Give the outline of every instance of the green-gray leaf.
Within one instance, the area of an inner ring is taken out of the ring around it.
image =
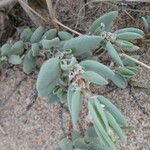
[[[143,38],[143,36],[137,33],[131,32],[123,32],[125,33],[120,33],[116,34],[116,38],[118,39],[125,40],[129,41],[127,40],[131,41],[129,40],[134,40]]]
[[[91,71],[85,71],[82,75],[84,79],[90,82],[101,85],[107,85],[108,84],[107,80],[105,80],[102,76],[95,72]]]
[[[47,40],[43,39],[42,42],[42,44],[43,48],[50,49],[53,47],[56,47],[59,43],[60,42],[59,38],[55,38],[51,40]]]
[[[73,38],[72,34],[69,33],[64,31],[59,31],[58,34],[58,38],[59,36],[60,40],[65,41],[63,40],[68,40],[72,38]]]
[[[72,49],[74,55],[78,56],[89,50],[93,49],[100,45],[100,43],[102,39],[103,38],[101,38],[98,36],[91,36],[87,35],[84,35],[74,38],[71,39],[66,41],[63,47],[64,50],[68,49]]]
[[[105,107],[113,116],[120,125],[127,126],[127,122],[125,118],[117,107],[110,102],[111,101],[106,98],[102,96],[98,96],[98,100],[99,100],[101,104],[105,105]]]
[[[71,111],[72,115],[71,113],[73,125],[76,125],[78,120],[79,115],[81,108],[83,100],[83,98],[81,94],[80,90],[76,90],[73,94],[72,96],[71,103],[72,104],[71,107]]]
[[[28,74],[31,73],[36,66],[36,58],[32,56],[32,51],[31,50],[29,51],[28,52],[25,56],[23,63],[23,71]]]
[[[120,58],[118,53],[117,52],[114,48],[110,41],[108,41],[106,45],[106,49],[108,53],[113,60],[115,63],[116,61],[116,64],[120,65],[118,66],[123,66],[123,64],[121,58]]]
[[[118,67],[116,71],[117,73],[124,77],[128,78],[132,77],[136,75],[136,73],[129,69],[125,67]]]
[[[73,146],[71,141],[67,138],[63,138],[65,139],[62,139],[59,145],[62,150],[73,150]]]
[[[23,63],[22,62],[21,58],[17,55],[11,55],[8,60],[9,62],[10,63],[15,65],[19,64]]]
[[[106,31],[110,30],[111,26],[112,26],[113,22],[116,18],[118,16],[118,12],[117,11],[113,11],[108,13],[107,13],[102,16],[95,21],[94,21],[89,30],[91,33],[95,33],[93,32],[102,24],[100,23],[104,23],[105,27],[105,31]]]
[[[51,29],[47,31],[46,31],[44,35],[43,34],[42,39],[51,40],[57,36],[57,29]]]
[[[24,29],[20,36],[21,40],[22,40],[26,42],[30,41],[30,39],[33,33],[31,29],[29,27],[25,29]]]
[[[61,71],[59,61],[60,63],[60,60],[56,58],[52,58],[44,62],[40,70],[37,80],[36,86],[39,96],[47,96],[52,92],[53,88],[57,85],[59,77],[60,77],[60,73]]]
[[[44,32],[44,28],[41,26],[39,26],[34,32],[31,37],[30,41],[32,42],[30,43],[38,43],[42,38],[42,36]]]

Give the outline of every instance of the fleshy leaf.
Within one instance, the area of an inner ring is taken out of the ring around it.
[[[28,52],[25,56],[24,60],[23,61],[23,71],[27,74],[31,73],[36,66],[36,58],[32,56],[32,51],[31,50],[29,51]]]
[[[44,62],[42,66],[41,67],[40,71],[38,75],[36,86],[37,91],[38,91],[39,96],[46,96],[50,95],[54,87],[58,84],[58,80],[60,76],[60,72],[61,72],[60,66],[59,64],[60,60],[56,58],[52,58]]]
[[[71,113],[73,125],[76,125],[78,120],[79,114],[81,109],[83,98],[81,94],[80,90],[76,90],[73,94],[72,96],[71,103]]]
[[[51,104],[60,102],[60,100],[57,95],[50,95],[48,98],[48,103],[50,103]]]
[[[92,102],[90,101],[89,100],[88,106],[90,113],[91,116],[93,120],[93,122],[97,127],[98,131],[97,129],[96,131],[99,137],[99,133],[100,133],[106,144],[109,145],[110,148],[114,149],[115,147],[115,146],[113,142],[107,133],[107,132],[104,128],[101,122],[101,120],[97,111],[94,107]]]
[[[60,40],[65,41],[63,40],[68,40],[72,38],[73,38],[72,34],[69,33],[64,31],[59,31],[58,34],[58,38],[59,36]]]
[[[4,56],[10,56],[12,54],[11,51],[11,45],[9,44],[4,44],[1,48],[1,55]]]
[[[59,38],[55,38],[51,40],[42,40],[42,44],[43,48],[50,49],[53,47],[56,47],[59,43],[60,42]]]
[[[131,27],[130,28],[126,28],[120,29],[114,32],[116,34],[128,32],[131,32],[139,34],[143,36],[144,34],[145,33],[141,30],[137,28]]]
[[[67,139],[69,138],[65,138],[63,139],[62,139],[59,145],[62,150],[73,150],[73,146],[71,140]]]
[[[91,33],[95,33],[93,32],[102,24],[100,23],[104,23],[105,27],[104,31],[105,30],[106,31],[110,30],[110,29],[112,26],[113,22],[116,18],[118,16],[118,12],[117,11],[114,11],[107,13],[102,16],[95,21],[94,21],[89,30]]]
[[[30,41],[30,39],[33,33],[31,29],[29,27],[25,29],[24,29],[20,36],[21,40],[22,40],[26,42]]]
[[[17,55],[11,55],[8,60],[9,62],[10,63],[15,65],[19,64],[23,63],[22,62],[21,58]]]
[[[133,71],[125,67],[121,67],[117,68],[117,71],[116,72],[122,76],[128,78],[132,77],[136,75]]]
[[[108,84],[107,80],[105,80],[102,76],[95,72],[91,71],[85,71],[82,75],[84,79],[90,82],[101,85],[105,85]]]
[[[103,77],[103,78],[108,79],[112,79],[110,78],[116,74],[108,67],[104,65],[103,64],[96,61],[90,60],[83,60],[85,61],[81,61],[80,64],[86,71],[93,71],[97,73]]]
[[[125,33],[120,33],[116,34],[116,38],[118,39],[125,40],[129,41],[127,40],[131,41],[129,40],[134,40],[143,38],[143,35],[137,34],[139,33],[129,32],[123,32]]]
[[[110,114],[112,113],[106,112],[106,114],[108,121],[110,125],[118,135],[120,138],[122,142],[127,143],[126,140],[126,138],[119,125],[116,121],[115,118]]]
[[[51,30],[46,31],[42,37],[42,39],[51,40],[57,36],[57,29],[49,29]]]
[[[40,51],[40,47],[39,43],[33,43],[31,47],[32,53],[32,54],[34,57],[38,55]]]
[[[24,51],[24,45],[23,41],[19,40],[21,41],[18,41],[15,43],[14,44],[11,48],[11,53],[14,55],[21,55]]]
[[[120,48],[125,51],[133,52],[138,50],[139,48],[139,47],[127,41],[123,40],[116,40],[115,45],[116,45]]]
[[[123,126],[127,126],[127,122],[125,118],[117,107],[110,102],[111,101],[106,98],[102,96],[98,96],[98,100],[101,101],[99,102],[105,106],[105,110],[106,108],[113,116],[119,124]]]
[[[119,55],[109,40],[106,45],[106,49],[108,53],[115,63],[119,65],[119,66],[123,66],[122,60],[121,59]]]
[[[116,73],[115,74],[115,75],[111,77],[111,79],[116,86],[122,89],[125,89],[126,88],[128,84],[127,79],[123,77]]]
[[[44,28],[41,26],[39,26],[34,32],[31,37],[30,41],[32,42],[30,43],[38,43],[42,38],[44,32]]]
[[[63,47],[64,50],[68,49],[72,49],[74,55],[77,56],[82,54],[87,51],[95,48],[100,45],[100,43],[102,39],[103,38],[101,38],[98,36],[93,36],[83,35],[75,38],[69,39],[71,40],[66,41]]]

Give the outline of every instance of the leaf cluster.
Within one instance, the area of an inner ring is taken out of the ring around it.
[[[127,121],[120,111],[106,98],[100,95],[92,94],[90,88],[91,83],[101,86],[106,86],[109,82],[113,82],[118,87],[123,89],[127,87],[128,83],[128,79],[134,76],[140,72],[141,68],[132,61],[127,58],[120,57],[119,53],[130,53],[132,57],[139,59],[137,52],[140,48],[132,43],[135,40],[143,38],[144,34],[142,30],[133,27],[116,30],[115,32],[111,32],[111,28],[118,15],[117,10],[103,15],[95,21],[93,23],[89,29],[89,33],[86,35],[82,35],[74,38],[69,32],[63,31],[58,31],[55,29],[51,29],[45,32],[44,28],[41,26],[34,30],[27,28],[20,34],[20,40],[12,45],[10,44],[4,44],[0,50],[0,59],[1,63],[8,61],[13,64],[19,64],[23,67],[23,71],[28,74],[32,72],[37,65],[37,60],[40,54],[44,54],[46,60],[42,65],[39,72],[36,84],[36,88],[40,97],[47,97],[50,104],[59,102],[64,103],[68,106],[74,129],[76,128],[83,103],[87,100],[88,102],[88,110],[90,118],[90,121],[93,125],[92,132],[93,130],[95,140],[90,136],[82,137],[79,136],[71,139],[65,138],[60,142],[60,149],[64,150],[81,149],[81,150],[86,149],[96,150],[101,149],[115,149],[115,142],[114,133],[116,133],[125,144],[126,142],[126,138],[121,128],[123,126],[127,126]],[[94,56],[93,50],[103,48],[107,53],[114,65],[106,65],[101,62],[97,56]]]

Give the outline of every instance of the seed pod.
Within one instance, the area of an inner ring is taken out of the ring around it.
[[[113,116],[116,120],[117,122],[118,123],[123,126],[127,126],[127,122],[125,118],[117,107],[110,102],[111,101],[106,98],[102,96],[98,96],[98,100],[99,100],[101,104],[105,105],[105,107]]]
[[[34,32],[31,37],[30,41],[32,42],[30,43],[38,43],[42,38],[42,36],[44,32],[44,28],[41,26],[39,26]]]
[[[112,79],[110,78],[116,74],[109,68],[101,63],[97,62],[98,61],[88,60],[84,60],[86,61],[81,61],[80,64],[86,71],[93,71],[97,73],[103,77],[103,78],[108,79]]]
[[[21,55],[24,51],[24,45],[23,41],[19,40],[21,41],[18,41],[15,43],[14,44],[11,48],[11,53],[15,55]]]
[[[23,63],[23,71],[27,74],[31,73],[36,66],[36,58],[32,56],[32,52],[30,49],[27,54],[25,56]]]
[[[72,115],[71,113],[73,125],[76,125],[78,120],[78,118],[81,108],[83,100],[83,98],[81,94],[80,90],[76,90],[73,94],[71,100],[71,111]]]
[[[34,57],[38,55],[40,51],[40,45],[37,43],[33,43],[31,47],[32,52],[32,56],[34,56]]]
[[[114,34],[124,33],[127,32],[131,32],[139,34],[143,36],[144,34],[145,33],[141,30],[137,28],[131,27],[130,28],[126,28],[120,29],[114,32]]]
[[[15,65],[23,63],[22,62],[22,61],[20,57],[16,55],[11,55],[8,60],[8,62]]]
[[[1,48],[1,55],[4,56],[10,56],[11,54],[11,45],[9,44],[4,44]]]
[[[59,38],[55,38],[51,40],[42,40],[42,44],[43,48],[50,49],[53,47],[56,47],[59,43],[60,42]]]
[[[122,76],[128,78],[132,77],[136,75],[136,73],[135,73],[131,70],[125,67],[120,67],[118,68],[117,68],[116,72]]]
[[[24,29],[20,36],[21,40],[26,41],[24,42],[29,42],[31,37],[33,33],[31,29],[29,27],[25,29]]]
[[[92,118],[93,120],[93,124],[94,122],[95,128],[96,126],[98,130],[96,130],[96,131],[98,135],[98,136],[102,137],[106,144],[110,146],[109,147],[114,149],[115,147],[115,146],[113,142],[107,133],[107,132],[103,126],[101,120],[100,116],[99,118],[99,113],[98,113],[96,108],[93,106],[93,102],[90,101],[88,104],[88,107]]]
[[[42,39],[51,40],[57,36],[57,29],[51,29],[47,31],[46,31],[44,35],[43,34]]]
[[[119,125],[116,121],[115,118],[110,114],[112,113],[106,112],[107,119],[110,125],[114,130],[120,138],[122,142],[127,143],[126,138]]]
[[[60,72],[61,72],[60,66],[59,64],[60,60],[56,58],[52,58],[44,62],[42,66],[38,75],[36,86],[36,88],[38,92],[39,96],[48,96],[52,91],[54,87],[58,84],[58,80],[60,76]]]
[[[136,51],[140,48],[139,47],[127,41],[123,40],[116,40],[115,45],[116,45],[125,51],[132,52]]]
[[[72,49],[74,55],[77,56],[78,56],[89,50],[93,49],[100,45],[100,43],[102,39],[102,38],[98,36],[93,36],[84,35],[74,38],[71,39],[66,41],[63,47],[63,50],[70,49]]]
[[[107,31],[110,30],[111,26],[112,26],[113,22],[117,17],[118,16],[118,12],[117,11],[113,11],[108,13],[107,13],[102,16],[95,21],[94,21],[89,30],[91,33],[95,33],[94,32],[101,24],[102,22],[105,26],[105,29],[103,30]]]
[[[116,61],[116,64],[120,65],[118,66],[123,66],[123,65],[122,61],[120,57],[114,48],[110,41],[108,41],[106,45],[106,49],[108,53],[115,63]]]
[[[118,39],[125,40],[129,41],[127,40],[131,41],[129,40],[134,40],[143,38],[143,35],[137,34],[139,33],[129,32],[123,32],[125,33],[120,33],[116,34],[116,38]]]
[[[58,31],[58,37],[61,39],[59,40],[65,41],[63,40],[68,40],[72,38],[73,38],[72,34],[69,33],[64,31],[60,31],[59,33]]]
[[[105,80],[102,76],[95,72],[91,71],[87,71],[82,74],[82,75],[84,79],[90,82],[101,85],[107,85],[108,84],[107,80]]]

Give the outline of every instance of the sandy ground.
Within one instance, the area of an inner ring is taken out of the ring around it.
[[[0,124],[3,128],[4,132],[0,131],[0,149],[3,150],[54,150],[58,142],[62,132],[60,123],[61,119],[59,117],[58,105],[49,105],[46,100],[38,98],[31,108],[26,112],[26,108],[32,101],[33,90],[35,82],[34,78],[28,77],[24,80],[24,75],[19,69],[16,68],[7,70],[8,77],[6,77],[5,81],[0,84]],[[119,142],[118,150],[150,150],[150,120],[149,116],[150,110],[150,91],[142,89],[132,89],[133,94],[129,94],[129,89],[121,90],[117,89],[104,95],[113,101],[122,111],[126,116],[132,129],[126,129],[125,131],[127,135],[128,141],[128,145],[123,145]],[[144,70],[144,72],[138,76],[139,80],[150,84],[150,71]],[[150,50],[148,48],[146,53],[141,56],[143,56],[142,60],[146,63],[150,65],[148,61],[150,58]],[[98,87],[93,88],[99,93],[103,93],[104,89],[100,90]],[[64,123],[69,115],[65,114],[64,117]],[[23,79],[20,85],[17,84]],[[140,107],[144,107],[144,113],[142,108]]]
[[[49,105],[47,101],[44,99],[37,98],[35,102],[33,103],[34,99],[35,78],[36,75],[31,75],[26,78],[25,74],[16,67],[7,70],[5,77],[0,84],[0,125],[2,128],[0,131],[0,150],[54,150],[58,143],[62,133],[61,126],[61,122],[62,120],[59,116],[59,105]],[[150,150],[150,91],[143,89],[132,89],[132,93],[129,89],[121,90],[117,89],[110,92],[106,93],[107,89],[103,88],[94,87],[93,91],[96,91],[100,94],[105,92],[105,96],[111,99],[116,105],[127,117],[129,123],[131,127],[130,129],[125,129],[128,141],[128,145],[124,145],[118,142],[118,150]],[[64,24],[68,24],[74,28],[77,22],[77,16],[80,16],[75,12],[77,8],[74,3],[65,3],[58,5],[58,17]],[[102,9],[101,4],[95,11],[95,7],[91,7],[87,14],[83,18],[85,19],[79,19],[79,24],[78,28],[81,32],[87,30],[87,27],[85,27],[85,21],[87,26],[97,17],[104,12],[117,9],[115,5],[107,5],[106,3],[104,10]],[[141,50],[141,61],[142,61],[150,66],[150,50],[149,45]],[[150,83],[150,71],[144,69],[143,73],[142,73],[135,79],[146,83]],[[120,16],[118,21],[120,26],[129,26],[128,21],[135,24],[137,22],[132,20],[127,14],[123,14],[128,17],[126,17],[124,25],[122,16]],[[64,120],[64,126],[68,126],[68,119],[69,117],[67,113],[64,113],[63,122]],[[74,6],[69,12],[69,8],[65,5]],[[32,102],[33,104],[28,110],[26,109]],[[66,9],[59,9],[59,7],[66,7]],[[93,15],[95,16],[90,19],[88,18]],[[135,15],[137,13],[132,13],[131,15]]]

